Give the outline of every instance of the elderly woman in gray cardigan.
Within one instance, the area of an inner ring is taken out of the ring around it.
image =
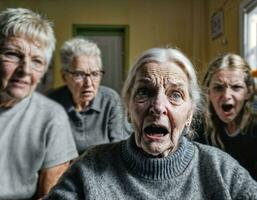
[[[193,66],[186,56],[177,49],[169,48],[153,48],[143,53],[129,72],[123,91],[124,101],[128,118],[133,125],[134,131],[129,139],[116,143],[97,146],[83,155],[67,172],[61,179],[55,188],[49,194],[46,199],[74,199],[143,199],[148,200],[161,199],[198,200],[215,199],[219,200],[238,199],[257,199],[257,184],[245,169],[240,166],[233,158],[216,148],[192,142],[184,136],[192,134],[190,128],[194,113],[198,110],[198,106],[200,99],[200,92]]]

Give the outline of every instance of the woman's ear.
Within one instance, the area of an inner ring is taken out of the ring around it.
[[[190,125],[192,121],[195,107],[195,105],[192,105],[192,107],[188,114],[187,118],[186,125],[190,126]]]

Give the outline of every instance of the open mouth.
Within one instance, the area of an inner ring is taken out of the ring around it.
[[[150,125],[144,128],[144,132],[148,135],[152,136],[156,136],[160,137],[164,136],[169,133],[169,131],[167,127],[158,125]]]
[[[228,112],[232,110],[233,106],[232,104],[224,104],[223,103],[222,108],[224,112]]]

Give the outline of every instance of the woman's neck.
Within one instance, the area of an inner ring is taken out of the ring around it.
[[[74,100],[75,104],[75,110],[78,112],[80,112],[84,110],[85,108],[86,110],[86,108],[89,104],[91,102],[85,101],[87,102],[75,102]]]
[[[232,122],[231,122],[227,124],[226,124],[225,128],[227,132],[229,135],[233,135],[234,133],[238,132],[239,128],[239,124],[241,124],[234,121]]]

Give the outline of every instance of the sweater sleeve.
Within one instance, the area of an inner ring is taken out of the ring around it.
[[[231,184],[230,190],[232,199],[236,199],[253,200],[257,199],[257,183],[250,175],[247,170],[240,166],[231,171],[233,171],[233,173],[230,184]]]
[[[197,143],[194,144],[199,148],[200,155],[199,158],[201,158],[200,163],[201,169],[200,173],[202,173],[204,178],[203,181],[206,191],[211,188],[210,192],[216,198],[223,199],[226,195],[226,199],[230,199],[237,200],[241,199],[244,200],[257,200],[257,183],[250,175],[248,171],[244,168],[233,158],[228,154],[224,152],[217,148]]]

